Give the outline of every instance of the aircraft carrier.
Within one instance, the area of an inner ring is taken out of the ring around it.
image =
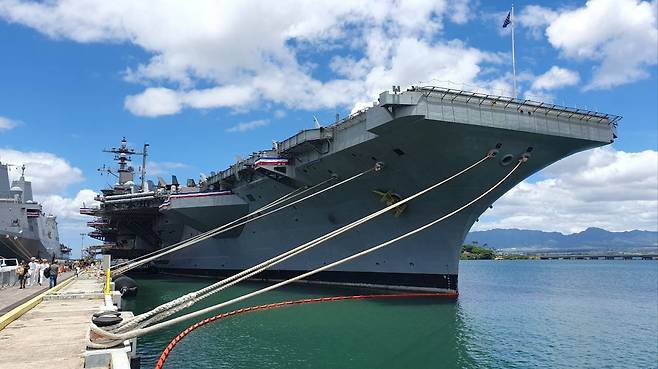
[[[521,181],[552,163],[577,152],[613,143],[619,116],[519,99],[436,87],[413,87],[401,93],[399,87],[390,92],[383,92],[373,106],[327,126],[304,130],[203,179],[198,184],[190,178],[183,187],[174,176],[169,184],[160,178],[156,184],[144,180],[145,161],[142,167],[142,185],[136,185],[132,179],[133,169],[124,161],[122,177],[115,187],[99,195],[100,207],[80,209],[82,213],[96,216],[94,235],[105,242],[101,249],[118,257],[134,257],[184,240],[243,216],[297,189],[315,185],[333,178],[344,179],[378,165],[383,168],[298,204],[154,261],[152,266],[165,273],[218,276],[231,275],[392,204],[460,171],[492,152],[497,155],[454,180],[357,228],[259,274],[259,278],[274,280],[284,279],[327,264],[410,231],[462,206],[480,195],[505,176],[521,158],[528,160],[492,192],[446,221],[386,248],[313,276],[309,282],[330,283],[414,290],[457,290],[459,258],[463,241],[470,228],[497,199]],[[131,152],[124,143],[115,151],[117,160],[127,159]]]
[[[25,165],[19,166],[0,162],[0,258],[15,258],[19,260],[28,260],[32,257],[42,258],[63,257],[70,253],[70,248],[60,244],[56,217],[52,215],[46,215],[43,211],[42,206],[33,199],[31,182],[25,179]],[[21,176],[18,180],[12,181],[10,187],[9,171],[10,165],[21,169]]]

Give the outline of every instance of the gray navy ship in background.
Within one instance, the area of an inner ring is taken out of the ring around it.
[[[21,168],[21,177],[10,184],[9,173],[9,166],[17,166],[5,163],[0,163],[0,258],[15,258],[19,260],[28,260],[32,257],[49,259],[53,257],[61,258],[67,256],[71,249],[60,243],[56,217],[52,215],[46,215],[43,211],[42,206],[33,199],[31,182],[25,179],[25,164]]]
[[[334,177],[345,179],[383,162],[383,168],[286,209],[157,260],[151,266],[164,273],[218,276],[231,275],[392,204],[460,171],[492,152],[498,154],[453,181],[361,226],[259,274],[259,279],[278,280],[298,275],[406,233],[462,206],[480,195],[505,176],[522,157],[528,159],[508,180],[474,204],[441,223],[391,246],[311,277],[313,282],[418,290],[457,290],[459,257],[463,241],[472,224],[502,195],[524,179],[548,165],[577,152],[613,143],[619,116],[512,98],[434,87],[413,87],[402,93],[397,87],[391,92],[383,92],[373,106],[328,126],[305,130],[235,163],[227,169],[196,182],[190,178],[182,186],[174,175],[170,184],[160,178],[157,184],[145,180],[146,151],[138,153],[128,147],[125,138],[120,147],[111,150],[119,164],[117,184],[97,197],[101,206],[81,208],[81,213],[96,217],[88,224],[95,229],[90,235],[104,242],[96,250],[122,258],[132,258],[184,240],[243,216],[295,190],[320,183]],[[141,185],[134,184],[130,156],[143,154]]]

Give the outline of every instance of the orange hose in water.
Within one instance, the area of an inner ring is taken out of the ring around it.
[[[155,366],[155,369],[162,369],[169,355],[177,344],[190,333],[196,329],[207,324],[226,318],[245,313],[270,309],[293,305],[298,305],[310,303],[338,301],[346,300],[367,299],[404,298],[427,297],[435,297],[456,298],[459,292],[438,292],[436,293],[410,293],[388,294],[358,295],[338,296],[328,297],[312,298],[280,302],[243,308],[228,312],[216,315],[198,322],[187,328],[178,334],[167,346],[163,351]]]

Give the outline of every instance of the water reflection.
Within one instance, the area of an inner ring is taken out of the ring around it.
[[[469,336],[463,322],[463,313],[457,301],[433,298],[408,298],[402,299],[340,301],[287,307],[233,317],[207,326],[196,331],[178,345],[164,368],[253,368],[257,367],[290,368],[476,368],[475,363],[469,355]],[[141,307],[140,311],[207,284],[195,279],[141,279],[139,296],[126,304],[127,309]],[[310,297],[361,294],[364,290],[341,288],[298,285],[250,300],[249,305]],[[143,368],[152,367],[161,351],[171,338],[191,323],[141,338],[138,345]],[[249,283],[204,302],[204,307],[253,290],[264,285],[257,283]]]
[[[655,262],[629,261],[494,261],[461,263],[460,279],[461,294],[458,300],[447,302],[434,299],[362,300],[289,307],[230,318],[195,332],[175,348],[167,368],[526,368],[561,368],[574,367],[645,368],[654,367],[658,351],[658,311],[657,307],[658,273]],[[212,282],[208,280],[173,278],[169,279],[139,279],[140,290],[135,302],[130,300],[126,308],[140,312]],[[296,285],[249,300],[246,304],[253,305],[310,297],[361,294],[364,290],[305,285]],[[152,368],[161,351],[177,333],[193,322],[139,339],[138,348],[144,368]],[[265,284],[249,283],[230,289],[199,304],[203,307],[255,290]]]

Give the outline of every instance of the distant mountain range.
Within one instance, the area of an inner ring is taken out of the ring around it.
[[[640,250],[647,251],[658,248],[658,232],[636,230],[623,232],[612,232],[598,228],[589,228],[584,231],[577,233],[565,235],[558,232],[547,232],[532,230],[510,229],[496,229],[485,231],[477,231],[471,232],[467,235],[465,243],[476,243],[482,246],[498,249],[517,249],[523,251],[559,251],[590,250],[623,251]]]

